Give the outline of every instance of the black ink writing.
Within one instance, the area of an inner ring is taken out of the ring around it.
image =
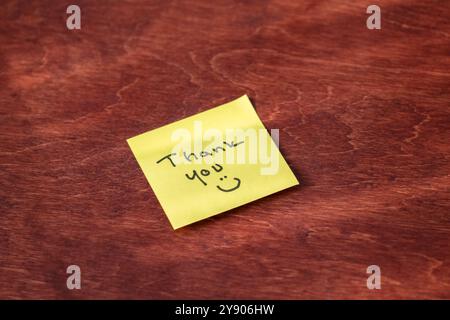
[[[162,158],[156,162],[158,164],[164,160],[167,159],[169,160],[173,167],[176,167],[175,163],[172,161],[171,156],[176,155],[176,153],[172,153]]]
[[[214,147],[211,151],[207,151],[203,150],[197,154],[193,152],[189,153],[184,152],[182,153],[185,159],[190,162],[194,160],[205,157],[212,156],[220,151],[225,152],[227,147],[232,148],[244,143],[244,141],[235,142],[231,141],[232,142],[223,141],[223,146],[218,146]],[[192,170],[192,173],[185,173],[186,178],[190,180],[198,180],[204,186],[208,186],[207,180],[211,178],[211,173],[217,173],[222,172],[223,166],[217,163],[216,163],[211,166],[211,170],[205,168],[200,170],[199,172],[196,170]],[[239,178],[235,177],[230,180],[227,180],[228,177],[225,175],[218,179],[222,182],[216,185],[217,189],[223,192],[230,192],[235,190],[239,188],[241,184],[241,180]],[[170,153],[157,161],[156,163],[159,164],[165,160],[168,160],[173,167],[177,166],[172,157],[178,155],[175,153]]]

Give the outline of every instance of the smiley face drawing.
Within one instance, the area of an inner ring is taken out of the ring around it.
[[[241,183],[241,180],[238,178],[233,178],[234,181],[236,181],[235,186],[231,188],[226,188],[222,187],[219,185],[215,186],[221,191],[226,192],[230,192],[235,190],[239,188]],[[227,177],[226,175],[222,177],[221,176],[220,180],[223,181],[227,179]]]

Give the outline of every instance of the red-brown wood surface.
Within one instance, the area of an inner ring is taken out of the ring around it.
[[[0,298],[146,298],[374,298],[450,298],[450,108],[450,1],[380,1],[382,30],[366,29],[366,1],[108,1],[76,0],[81,9],[81,30],[66,29],[66,1],[14,1],[6,0],[0,4]],[[247,93],[267,128],[280,128],[280,149],[300,181],[301,185],[174,232],[127,145],[126,139],[236,98]],[[66,289],[66,267],[72,264],[81,266],[82,290]],[[373,263],[381,267],[382,290],[368,290],[366,268]]]

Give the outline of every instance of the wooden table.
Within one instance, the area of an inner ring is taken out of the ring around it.
[[[0,153],[0,298],[64,299],[113,298],[137,299],[210,298],[300,299],[311,298],[450,298],[450,75],[450,1],[377,1],[381,9],[381,30],[367,30],[366,1],[143,1],[75,1],[81,7],[81,30],[66,29],[66,1],[5,1],[0,8]],[[242,96],[248,93],[267,128],[280,128],[280,149],[300,181],[301,185],[174,232],[127,145],[125,139]],[[82,290],[66,289],[66,267],[73,264],[81,267]],[[381,267],[381,290],[369,290],[366,285],[368,265]]]

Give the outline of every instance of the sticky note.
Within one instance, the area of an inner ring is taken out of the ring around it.
[[[248,97],[245,95],[233,101],[139,135],[129,139],[127,141],[138,163],[174,229],[182,227],[253,201],[298,184],[298,181],[281,154],[275,141],[279,141],[278,129],[268,132],[259,118]]]

